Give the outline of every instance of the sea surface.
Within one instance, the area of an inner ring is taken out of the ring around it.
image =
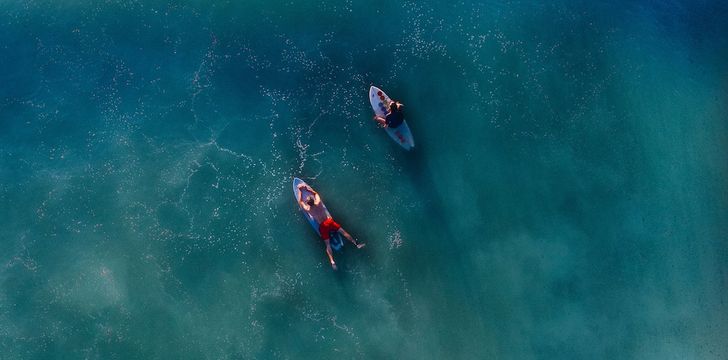
[[[728,359],[728,0],[616,1],[410,1],[354,0],[321,1],[0,1],[0,359]],[[318,190],[338,223],[367,246],[336,253],[339,271],[329,268],[322,243],[300,213],[291,193],[292,177],[300,177]],[[372,83],[403,103],[417,146],[407,153],[374,124],[367,94]]]

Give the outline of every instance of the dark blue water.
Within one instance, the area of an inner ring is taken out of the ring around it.
[[[724,359],[728,357],[728,7],[727,1],[388,2],[346,1],[289,3],[257,1],[199,2],[0,2],[0,353],[2,358],[377,359]],[[295,175],[319,189],[335,219],[368,247],[337,254],[338,272],[330,270],[321,243],[298,211],[290,188]],[[375,126],[366,93],[373,83],[403,103],[418,147],[407,153]]]

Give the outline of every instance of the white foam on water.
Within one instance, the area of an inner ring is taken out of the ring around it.
[[[396,249],[400,247],[401,247],[404,241],[403,241],[401,233],[399,230],[396,230],[390,234],[388,238],[389,244],[389,250]]]

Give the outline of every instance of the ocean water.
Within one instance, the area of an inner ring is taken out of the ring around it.
[[[0,6],[0,359],[728,359],[728,6],[727,1],[308,1],[4,1]],[[301,177],[320,191],[335,219],[368,247],[336,254],[340,271],[330,270],[321,243],[299,212],[290,191],[293,176]],[[418,147],[406,153],[373,124],[366,91],[373,83],[403,103]]]

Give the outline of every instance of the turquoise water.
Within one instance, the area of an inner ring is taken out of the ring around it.
[[[58,358],[259,359],[728,359],[728,20],[726,1],[506,2],[397,2],[348,0],[292,3],[274,1],[182,2],[0,1],[0,357],[10,359]],[[329,269],[321,243],[296,208],[290,186],[295,175],[319,189],[335,218],[368,247],[338,254],[339,272]],[[374,126],[366,92],[373,83],[403,102],[418,147],[408,154]]]

